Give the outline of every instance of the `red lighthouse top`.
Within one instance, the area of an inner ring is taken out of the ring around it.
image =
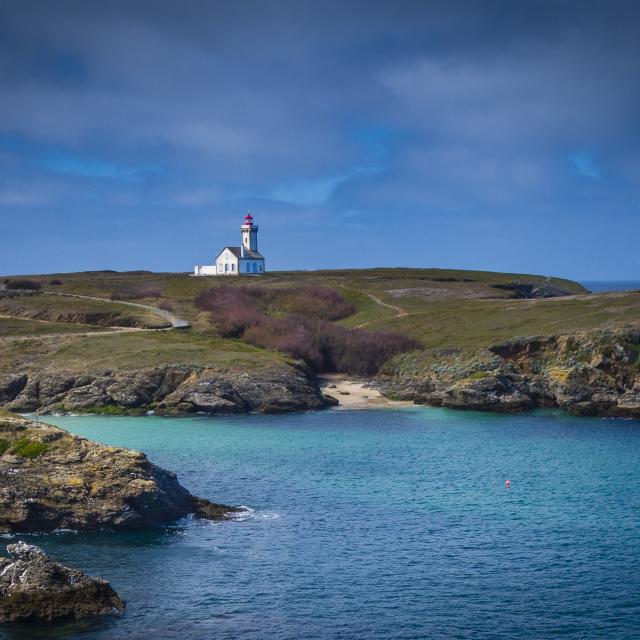
[[[252,224],[253,220],[253,216],[249,213],[248,212],[244,219],[245,220],[245,224]]]

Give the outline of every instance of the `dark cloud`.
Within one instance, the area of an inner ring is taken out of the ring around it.
[[[630,238],[639,231],[640,10],[635,2],[575,2],[257,2],[5,2],[0,5],[0,212],[5,230],[15,236],[21,225],[30,227],[30,245],[40,251],[35,259],[18,246],[3,256],[0,271],[143,266],[178,270],[207,257],[236,230],[240,212],[250,206],[263,218],[263,236],[277,267],[389,264],[446,265],[560,272],[575,276],[634,276],[638,266]],[[603,249],[603,229],[613,229],[611,220],[625,229],[614,250]],[[150,238],[133,252],[120,250],[132,235]],[[55,226],[76,225],[52,236]]]

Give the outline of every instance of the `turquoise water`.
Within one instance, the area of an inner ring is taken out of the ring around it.
[[[210,638],[285,639],[371,639],[386,638],[472,639],[639,638],[640,626],[640,421],[577,419],[556,412],[507,416],[417,408],[408,410],[332,411],[281,416],[168,418],[63,417],[52,420],[74,432],[105,443],[142,449],[157,463],[177,471],[183,484],[196,493],[225,503],[249,505],[255,511],[244,520],[213,524],[186,520],[150,532],[129,534],[55,534],[27,537],[58,558],[108,580],[129,604],[123,618],[51,629],[4,629],[0,638],[160,638],[189,640]]]

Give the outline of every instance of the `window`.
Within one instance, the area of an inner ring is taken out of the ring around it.
[[[246,263],[246,272],[249,273],[250,273],[250,263]]]
[[[257,263],[253,263],[253,273],[257,273]]]
[[[235,270],[235,264],[232,264],[231,267],[232,272],[236,271]]]
[[[229,268],[229,264],[227,263],[225,263],[225,273],[228,272]]]

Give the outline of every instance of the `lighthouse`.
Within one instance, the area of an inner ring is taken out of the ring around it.
[[[265,260],[258,250],[258,226],[254,224],[254,218],[248,211],[241,226],[241,246],[226,246],[217,256],[213,265],[196,265],[194,271],[194,276],[259,276],[265,274]]]
[[[253,224],[253,216],[248,212],[244,219],[244,223],[241,227],[242,241],[242,250],[253,252],[258,252],[258,243],[257,239],[258,231],[258,226]]]

